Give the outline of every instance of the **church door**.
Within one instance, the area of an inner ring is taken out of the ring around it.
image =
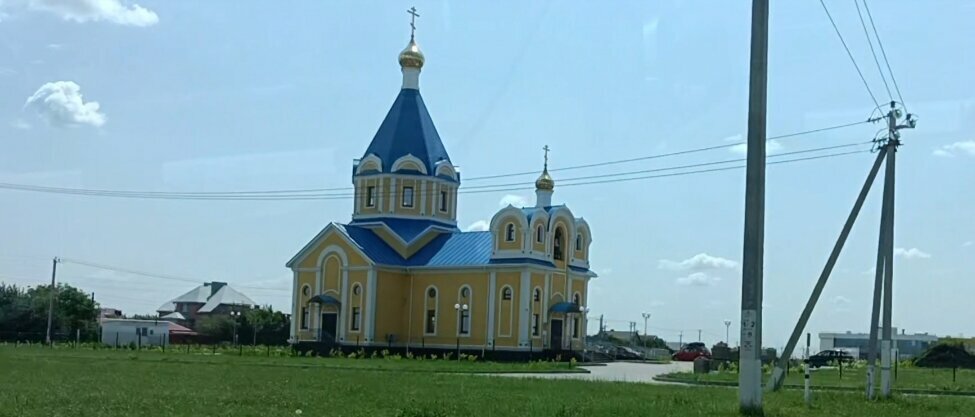
[[[337,314],[334,312],[322,313],[322,324],[320,341],[332,343],[336,340],[337,322]]]
[[[549,349],[558,351],[562,349],[563,321],[564,320],[558,319],[551,319],[550,322],[550,334],[551,336]]]

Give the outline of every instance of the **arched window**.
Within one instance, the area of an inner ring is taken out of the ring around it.
[[[583,240],[581,232],[580,234],[577,234],[575,242],[575,250],[578,251],[582,251],[583,244]]]
[[[540,302],[541,300],[541,289],[536,287],[534,290],[533,295],[533,301],[536,302]]]
[[[582,304],[580,302],[580,295],[577,291],[573,296],[573,300],[572,298],[574,304],[578,305]]]
[[[505,240],[509,242],[513,242],[515,239],[515,228],[514,224],[510,223],[506,225],[505,238]]]
[[[501,290],[501,299],[498,303],[497,335],[500,337],[510,337],[513,331],[515,309],[513,299],[513,292],[510,286],[505,285]]]
[[[457,310],[457,321],[458,325],[457,332],[457,336],[469,336],[471,332],[471,315],[472,303],[471,290],[469,286],[466,285],[460,288],[459,293],[458,301],[455,306]]]
[[[554,260],[564,260],[563,241],[564,240],[563,235],[562,228],[556,228],[554,240]]]
[[[536,231],[536,242],[541,243],[544,241],[544,229],[542,225],[538,225]]]
[[[362,315],[361,308],[361,300],[362,288],[360,284],[357,283],[352,286],[352,293],[359,297],[358,303],[353,302],[350,312],[350,331],[359,331],[361,327],[361,319]]]
[[[424,333],[427,335],[436,335],[437,331],[438,301],[438,292],[436,287],[429,287],[426,292],[425,303],[424,301],[425,309],[425,320]]]
[[[533,295],[531,308],[532,312],[530,326],[531,324],[531,335],[534,337],[540,337],[540,316],[541,306],[539,305],[541,302],[541,297],[542,291],[538,286],[533,289]]]
[[[506,286],[503,290],[502,293],[502,299],[505,300],[511,300],[512,298],[512,290],[511,288]]]

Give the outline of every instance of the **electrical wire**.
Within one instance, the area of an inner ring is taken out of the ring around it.
[[[891,78],[891,80],[894,86],[901,104],[906,106],[895,78],[890,65],[881,39],[877,30],[866,0],[863,0],[865,10],[872,27],[886,65]]]
[[[858,15],[860,21],[872,55],[890,100],[893,101],[893,95],[887,82],[886,77],[881,67],[873,46],[873,43],[871,39],[862,14],[858,1],[854,0]]]
[[[60,258],[61,263],[68,263],[106,270],[159,279],[199,284],[202,280],[186,278],[177,276],[154,273],[124,268],[91,262],[68,258]],[[260,287],[255,287],[244,285],[234,285],[236,287],[258,290],[291,291],[287,289]]]
[[[865,87],[876,107],[880,107],[880,105],[869,86],[862,72],[845,41],[826,5],[824,0],[820,0],[821,5],[826,13],[828,18],[848,55]]]

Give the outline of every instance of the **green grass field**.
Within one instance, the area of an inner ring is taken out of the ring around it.
[[[952,369],[937,369],[910,367],[899,367],[894,385],[895,389],[922,390],[962,392],[975,392],[975,370],[958,369],[953,382]],[[811,371],[811,379],[813,386],[858,388],[865,388],[866,370],[863,366],[854,368],[844,368],[842,378],[838,368],[822,368]],[[680,373],[667,375],[668,377],[689,382],[702,382],[738,383],[738,374],[734,372],[719,372],[708,374],[702,374]],[[786,379],[786,384],[801,386],[803,382],[803,374],[801,369],[792,369]],[[769,374],[765,374],[765,380],[768,380]]]
[[[426,369],[410,369],[408,365],[394,365],[380,370],[369,362],[388,362],[382,359],[357,360],[361,369],[315,366],[330,359],[302,358],[280,358],[262,363],[261,358],[231,357],[185,359],[171,354],[57,349],[0,347],[0,415],[19,416],[299,416],[736,416],[737,393],[734,389],[711,387],[659,386],[646,384],[527,379],[447,373],[459,367],[478,366],[447,361],[425,361]],[[817,393],[815,408],[803,407],[800,392],[790,391],[767,396],[767,416],[971,416],[975,399],[964,397],[900,397],[884,402],[868,402],[851,393]]]

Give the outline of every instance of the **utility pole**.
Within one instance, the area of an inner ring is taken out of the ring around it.
[[[600,315],[599,328],[599,333],[603,333],[605,329],[604,324],[604,315],[602,314]]]
[[[647,332],[647,324],[648,320],[651,316],[651,314],[647,312],[641,313],[644,320],[644,335],[643,333],[644,339],[644,348],[646,348],[646,340],[648,335]]]
[[[52,266],[51,285],[49,293],[49,305],[46,336],[46,341],[49,346],[52,342],[52,335],[53,313],[55,304],[56,292],[56,278],[57,264],[61,261],[56,256],[52,260]]]
[[[762,341],[762,320],[765,188],[767,91],[768,43],[768,21],[769,9],[768,0],[752,0],[748,123],[744,236],[742,270],[741,337],[739,383],[739,409],[742,414],[763,415],[762,392],[762,367],[760,353]]]
[[[700,329],[698,329],[698,342],[701,342],[701,338],[702,330]]]
[[[682,348],[683,346],[682,339],[683,335],[683,331],[680,331],[679,336],[679,344],[678,349]]]
[[[727,319],[723,321],[726,327],[726,337],[725,342],[730,348],[730,326],[732,322],[733,321]]]

